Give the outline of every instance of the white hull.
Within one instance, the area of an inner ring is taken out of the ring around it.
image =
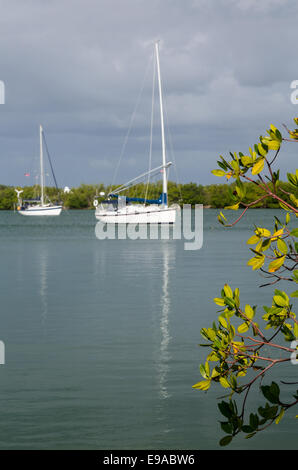
[[[176,209],[172,208],[159,208],[154,209],[146,210],[148,208],[144,207],[141,209],[136,210],[133,212],[130,210],[122,211],[124,210],[119,210],[112,213],[109,211],[105,211],[101,209],[96,209],[95,215],[96,219],[104,223],[125,224],[174,224],[176,220]]]
[[[62,210],[62,206],[33,206],[25,209],[19,209],[18,213],[25,216],[59,216]]]

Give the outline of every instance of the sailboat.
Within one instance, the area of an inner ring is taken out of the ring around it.
[[[107,199],[99,205],[97,199],[94,200],[95,212],[96,219],[104,223],[114,223],[118,224],[122,223],[126,224],[131,223],[150,224],[148,223],[159,224],[165,223],[172,224],[176,222],[176,206],[170,207],[168,205],[167,174],[167,170],[172,164],[172,162],[167,162],[166,157],[166,149],[164,123],[163,102],[160,67],[159,52],[159,45],[157,41],[155,44],[155,55],[157,70],[159,97],[161,129],[162,159],[162,165],[146,172],[122,185],[108,195]],[[163,174],[162,188],[162,193],[158,199],[148,199],[122,196],[121,193],[131,187],[139,183],[141,179],[152,174],[157,174],[159,172]]]
[[[40,198],[36,199],[27,199],[21,200],[20,194],[24,191],[15,189],[18,199],[18,204],[17,209],[19,214],[27,216],[59,216],[62,210],[62,205],[55,205],[49,202],[47,204],[44,189],[45,183],[44,170],[43,147],[43,142],[44,138],[42,126],[40,124],[40,181],[41,193]],[[50,160],[51,169],[53,173],[52,165]],[[53,172],[54,179],[56,184],[55,176]]]

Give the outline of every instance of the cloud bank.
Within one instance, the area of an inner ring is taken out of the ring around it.
[[[147,168],[149,151],[151,84],[150,67],[144,82],[144,75],[150,61],[153,41],[160,39],[161,66],[167,114],[180,182],[194,181],[204,184],[220,181],[210,174],[218,155],[230,151],[246,151],[272,122],[278,127],[283,122],[290,124],[298,109],[290,101],[290,83],[298,77],[295,49],[298,6],[296,2],[277,0],[190,0],[183,2],[176,0],[59,0],[44,1],[38,0],[1,2],[0,78],[6,85],[6,104],[0,106],[0,150],[1,184],[32,184],[23,174],[38,164],[38,125],[43,123],[60,186],[112,181],[123,143],[142,83],[144,87],[130,138],[117,175],[118,182],[131,178]],[[289,143],[281,156],[282,175],[296,167],[297,149]],[[158,130],[155,139],[153,159],[158,165],[160,159]]]

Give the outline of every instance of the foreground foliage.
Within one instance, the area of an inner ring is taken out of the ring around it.
[[[298,324],[293,303],[298,294],[297,290],[287,293],[281,289],[274,289],[271,305],[263,306],[263,315],[258,307],[252,304],[242,305],[239,290],[226,284],[221,291],[220,296],[213,301],[220,307],[218,319],[211,327],[202,329],[201,334],[208,343],[201,345],[209,348],[209,353],[204,364],[199,367],[203,379],[193,387],[206,392],[213,383],[219,385],[228,391],[227,400],[222,401],[217,405],[222,416],[221,427],[225,435],[220,442],[220,446],[228,445],[237,434],[244,433],[248,439],[274,423],[278,424],[286,412],[298,403],[297,377],[298,341]],[[249,154],[237,153],[229,153],[232,159],[228,160],[221,156],[218,162],[219,169],[212,171],[216,176],[235,179],[235,186],[231,198],[234,203],[224,208],[232,210],[242,209],[241,215],[229,223],[222,211],[217,218],[225,227],[232,227],[244,216],[248,209],[266,200],[273,201],[284,210],[284,217],[280,219],[275,216],[271,227],[254,227],[254,232],[247,242],[253,255],[246,264],[255,271],[259,270],[267,280],[262,286],[271,286],[286,280],[292,286],[298,283],[298,228],[288,228],[298,215],[298,171],[287,174],[289,187],[286,191],[279,181],[279,170],[273,170],[273,166],[277,159],[282,144],[286,141],[298,142],[298,129],[292,130],[286,129],[289,136],[283,138],[281,132],[272,124],[266,136],[260,136],[260,142],[249,149]],[[274,381],[269,384],[263,384],[271,371],[290,362],[294,364],[292,368],[293,381],[289,383],[281,382],[282,388]],[[266,402],[256,410],[248,413],[247,406],[250,391],[257,383]],[[258,197],[248,203],[246,196],[246,187],[244,182],[249,182],[257,188]],[[293,120],[298,126],[298,117]],[[283,398],[280,392],[289,398]]]

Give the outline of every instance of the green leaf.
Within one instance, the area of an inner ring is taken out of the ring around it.
[[[283,297],[287,302],[289,302],[289,298],[285,292],[278,289],[275,289],[274,294],[275,292],[275,295]]]
[[[237,203],[237,204],[229,206],[224,207],[225,210],[238,210],[239,208],[239,204],[241,203]]]
[[[219,380],[221,385],[225,388],[229,388],[230,386],[230,385],[226,378],[222,377]]]
[[[213,300],[215,304],[216,304],[220,306],[224,306],[225,304],[224,299],[220,298],[214,298]]]
[[[234,391],[236,389],[238,384],[237,385],[237,380],[235,376],[234,375],[230,375],[230,381],[231,387]]]
[[[245,315],[246,315],[248,319],[252,320],[255,314],[255,313],[251,306],[249,305],[245,305]]]
[[[227,298],[228,297],[232,299],[233,299],[233,292],[231,288],[228,284],[225,284],[224,287],[224,292]]]
[[[248,266],[252,266],[252,269],[255,270],[260,269],[263,265],[265,261],[265,257],[266,256],[262,255],[250,259],[247,263]]]
[[[265,251],[270,247],[271,243],[271,239],[269,238],[268,238],[264,240],[263,239],[261,247],[261,251]],[[256,248],[257,250],[257,247]]]
[[[229,327],[228,326],[228,322],[227,321],[223,316],[219,316],[218,319],[220,324],[225,328]]]
[[[273,298],[274,301],[276,305],[280,307],[284,307],[289,305],[289,301],[287,300],[283,297],[279,295],[275,295]]]
[[[277,418],[276,419],[275,423],[278,424],[279,424],[279,423],[283,417],[285,412],[285,409],[283,408],[281,408],[281,410]]]
[[[279,205],[283,210],[288,211],[290,210],[288,206],[285,204],[279,201]]]
[[[259,423],[259,419],[257,414],[255,414],[251,413],[250,416],[250,425],[253,429],[251,430],[255,431],[258,427]]]
[[[269,386],[262,386],[260,387],[263,394],[266,399],[272,403],[275,404],[279,403],[279,399],[280,391],[279,386],[274,382]],[[277,411],[276,407],[271,407],[271,413],[274,415],[271,417],[275,417]]]
[[[265,161],[266,160],[262,159],[260,160],[256,163],[254,165],[252,168],[252,174],[255,175],[259,174],[262,170],[263,170]]]
[[[256,433],[256,431],[252,433],[247,435],[247,436],[244,437],[247,439],[252,438]]]
[[[298,290],[295,291],[290,294],[291,297],[298,297]]]
[[[245,166],[251,165],[253,162],[253,161],[252,157],[244,155],[241,158],[241,163]]]
[[[221,166],[219,167],[226,171],[228,170],[228,168],[226,164],[222,162],[218,161],[217,162],[218,166]]]
[[[269,264],[268,268],[268,272],[274,272],[278,270],[284,263],[285,259],[285,256],[283,256],[281,257],[276,259]]]
[[[257,227],[257,229],[255,231],[256,235],[257,235],[261,237],[271,237],[271,233],[268,229],[259,227]]]
[[[218,177],[226,176],[224,175],[226,174],[224,170],[212,170],[211,173]]]
[[[260,239],[261,238],[256,235],[254,235],[248,239],[246,243],[249,244],[257,244],[259,241]]]
[[[277,405],[275,406],[270,407],[270,406],[267,402],[265,407],[259,407],[258,410],[259,414],[267,420],[269,419],[273,419],[275,418],[279,408]],[[271,387],[267,386],[268,389],[271,389],[269,388]]]
[[[261,156],[265,157],[268,152],[268,147],[266,145],[258,144],[258,152]]]
[[[196,384],[192,386],[192,388],[197,389],[204,391],[208,390],[210,386],[211,382],[210,380],[203,380],[205,381],[201,381]]]
[[[244,433],[249,433],[253,432],[254,429],[250,426],[248,425],[243,425],[241,429]]]
[[[205,367],[202,363],[199,368],[201,374],[203,378],[207,379],[208,375],[206,372]]]
[[[280,252],[284,254],[287,254],[288,252],[288,247],[286,243],[281,239],[278,239],[277,243],[277,247]]]
[[[218,407],[222,415],[226,417],[226,418],[230,418],[233,414],[233,413],[229,404],[229,403],[223,401],[219,403],[218,402]]]
[[[240,292],[239,288],[236,288],[234,292],[234,298],[236,307],[239,307],[240,303]]]
[[[238,332],[240,333],[244,333],[249,330],[249,325],[246,323],[242,323],[238,328]]]
[[[221,446],[225,446],[229,445],[233,438],[233,436],[229,435],[224,437],[220,440],[219,445]]]
[[[228,297],[224,297],[224,298],[226,305],[232,309],[236,308],[235,307],[235,301],[232,299]]]
[[[275,135],[279,141],[280,142],[282,142],[282,136],[279,130],[276,128],[275,133]]]
[[[221,427],[224,432],[228,434],[231,434],[233,430],[232,424],[231,424],[228,422],[221,422]]]
[[[216,331],[213,330],[213,328],[202,328],[200,332],[203,337],[208,340],[213,341],[215,341],[214,340],[216,336]]]

